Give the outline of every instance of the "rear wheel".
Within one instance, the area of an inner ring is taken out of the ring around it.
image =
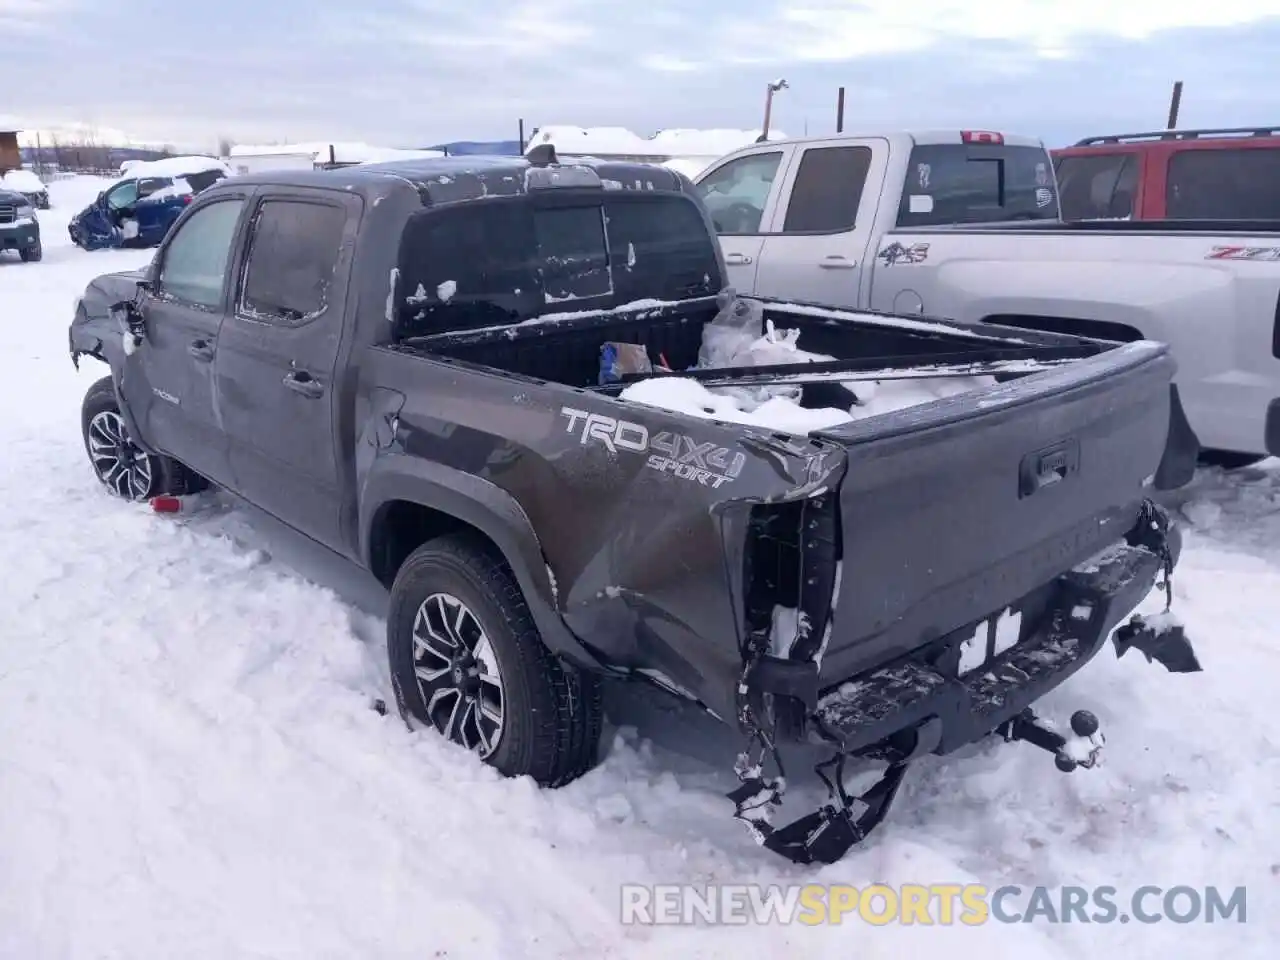
[[[579,777],[596,763],[603,716],[599,678],[559,661],[545,648],[516,581],[504,562],[478,538],[459,534],[426,543],[408,557],[395,578],[388,621],[388,655],[399,712],[435,730],[508,776],[530,776],[542,786],[559,786]]]

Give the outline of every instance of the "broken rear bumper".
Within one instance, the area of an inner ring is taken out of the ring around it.
[[[1150,594],[1165,566],[1161,544],[1168,550],[1170,564],[1176,563],[1181,547],[1180,535],[1159,509],[1153,507],[1166,529],[1153,538],[1141,523],[1124,539],[1060,576],[1025,602],[1021,636],[1013,646],[960,676],[956,652],[961,641],[974,633],[971,625],[910,656],[845,683],[818,699],[805,726],[809,740],[854,753],[889,743],[897,754],[947,753],[988,735],[1072,675],[1097,654],[1113,630]]]

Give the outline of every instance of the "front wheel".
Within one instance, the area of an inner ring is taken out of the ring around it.
[[[43,254],[41,241],[37,240],[33,245],[23,249],[19,252],[22,262],[36,262],[41,261]]]
[[[100,482],[114,495],[130,501],[142,501],[174,490],[177,464],[165,457],[147,454],[133,441],[119,408],[111,376],[107,376],[92,384],[82,403],[82,434],[91,465]]]
[[[387,630],[389,663],[399,711],[471,751],[507,777],[529,776],[542,786],[561,786],[595,766],[603,718],[600,679],[554,658],[543,643],[519,587],[505,563],[480,539],[460,534],[421,545],[401,566],[392,588]]]

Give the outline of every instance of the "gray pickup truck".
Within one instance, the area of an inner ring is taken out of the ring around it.
[[[397,706],[407,723],[431,726],[503,772],[557,786],[597,763],[602,675],[649,680],[737,726],[747,738],[732,800],[760,843],[796,861],[834,861],[881,820],[910,761],[997,733],[1048,749],[1062,769],[1093,765],[1100,742],[1096,717],[1076,714],[1070,736],[1035,718],[1029,706],[1081,667],[1113,636],[1118,655],[1133,646],[1175,671],[1200,669],[1173,617],[1125,620],[1177,563],[1179,534],[1149,497],[1165,451],[1173,364],[1166,347],[848,313],[733,297],[707,212],[688,178],[645,165],[467,157],[226,179],[197,196],[143,271],[98,277],[84,292],[69,331],[72,360],[88,354],[111,366],[84,398],[81,428],[94,471],[110,491],[133,501],[217,484],[374,573],[391,591],[386,638]],[[779,742],[800,740],[891,764],[858,817],[842,786],[823,809],[777,831],[768,822],[784,781],[761,770]],[[987,377],[975,388],[859,417],[866,384],[960,377]],[[716,417],[719,391],[767,391],[759,406],[838,415],[810,431]],[[794,362],[702,362],[712,343],[743,333],[752,348],[779,330],[793,330]],[[704,397],[707,407],[667,408],[661,398],[676,390]]]
[[[1280,452],[1280,223],[1273,221],[1061,222],[1054,166],[1041,140],[989,131],[917,131],[799,139],[753,145],[725,156],[699,175],[698,186],[714,216],[733,284],[743,294],[807,301],[847,309],[867,309],[1076,334],[1120,341],[1153,340],[1169,344],[1178,363],[1174,418],[1185,442],[1201,447],[1206,462],[1237,467]]]

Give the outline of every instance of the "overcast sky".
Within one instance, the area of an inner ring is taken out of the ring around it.
[[[1054,145],[1094,133],[1163,127],[1173,80],[1185,80],[1181,125],[1237,125],[1280,120],[1280,0],[861,0],[301,0],[0,0],[0,87],[6,112],[27,128],[86,123],[126,131],[135,138],[209,149],[221,135],[242,142],[293,140],[363,140],[385,146],[417,146],[457,139],[515,139],[518,117],[527,124],[615,125],[647,134],[664,127],[759,127],[766,82],[783,75],[792,85],[776,101],[773,125],[791,135],[833,131],[837,86],[847,86],[846,129],[971,127],[1038,134]]]

